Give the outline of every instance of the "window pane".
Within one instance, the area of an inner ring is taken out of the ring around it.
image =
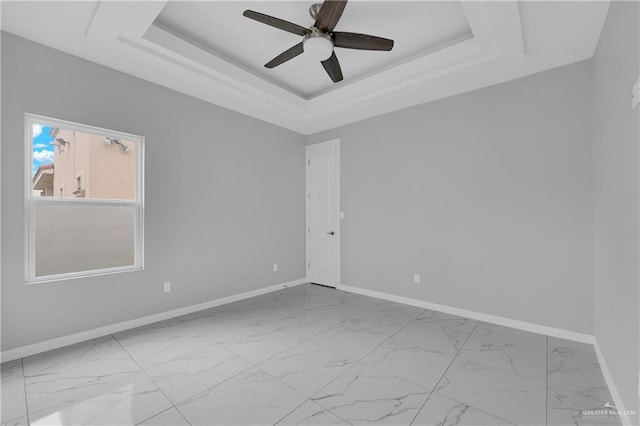
[[[35,277],[134,265],[136,208],[132,206],[109,205],[104,206],[69,204],[70,205],[44,204],[37,203],[35,207]]]
[[[122,199],[131,200],[135,199],[136,147],[135,142],[114,138],[106,138],[101,135],[86,133],[42,124],[34,124],[32,131],[33,144],[32,167],[33,196],[38,197],[42,196],[51,197],[107,199]]]

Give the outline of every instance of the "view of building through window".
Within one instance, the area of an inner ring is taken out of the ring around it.
[[[32,166],[33,174],[33,195],[37,197],[65,197],[134,200],[135,180],[136,143],[129,141],[54,127],[34,125]]]
[[[142,164],[142,137],[125,137],[120,133],[52,119],[47,123],[27,114],[31,146],[31,171],[27,196],[29,203],[29,250],[28,281],[65,276],[80,276],[89,274],[142,268],[142,172],[138,169]]]

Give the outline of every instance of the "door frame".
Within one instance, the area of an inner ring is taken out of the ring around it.
[[[335,218],[337,239],[336,250],[336,274],[335,278],[336,290],[342,285],[341,280],[341,219],[340,190],[341,186],[340,181],[341,177],[340,144],[340,139],[334,139],[305,146],[305,274],[307,281],[309,280],[308,273],[309,271],[308,264],[310,260],[310,241],[309,237],[310,221],[309,194],[309,154],[312,149],[330,146],[335,147],[336,158],[335,177],[335,207],[336,205]]]

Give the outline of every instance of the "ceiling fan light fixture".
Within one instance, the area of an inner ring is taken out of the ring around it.
[[[314,3],[308,11],[315,22],[311,27],[307,28],[285,20],[248,9],[243,12],[243,16],[278,29],[304,37],[302,41],[279,54],[264,65],[265,68],[272,69],[304,53],[311,59],[319,61],[333,82],[338,83],[344,79],[338,58],[333,51],[335,47],[361,50],[388,51],[392,50],[394,44],[393,40],[366,34],[347,32],[335,32],[334,29],[341,17],[348,0],[325,0],[321,3]]]
[[[333,41],[329,35],[317,32],[313,32],[305,37],[303,44],[303,48],[306,55],[318,61],[323,61],[331,57],[333,50]]]

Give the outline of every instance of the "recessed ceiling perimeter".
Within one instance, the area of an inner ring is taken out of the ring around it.
[[[335,48],[335,52],[341,64],[344,80],[337,84],[332,82],[319,62],[303,54],[273,69],[268,69],[263,66],[273,58],[301,41],[301,37],[242,17],[243,10],[250,9],[308,27],[314,23],[308,11],[314,1],[206,2],[181,2],[169,2],[157,17],[154,25],[196,46],[302,98],[309,99],[356,81],[473,37],[470,27],[460,2],[445,1],[439,2],[405,2],[355,1],[349,2],[335,30],[369,34],[395,40],[392,52],[356,50]]]

